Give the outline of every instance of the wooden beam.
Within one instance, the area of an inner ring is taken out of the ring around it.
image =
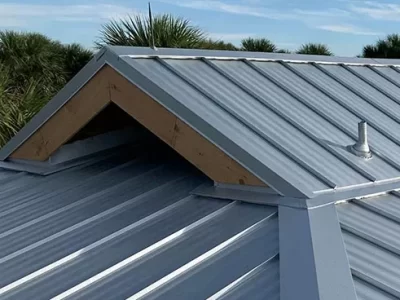
[[[107,68],[103,68],[76,94],[24,143],[11,154],[11,158],[43,161],[49,158],[50,155],[70,139],[94,117],[110,103],[109,88],[107,74]]]
[[[114,70],[109,67],[108,74],[110,86],[111,101],[116,104],[162,140],[174,149],[181,155],[214,181],[221,183],[238,184],[258,186],[266,186],[263,182],[248,171],[213,144],[207,140],[187,124],[178,118],[153,99]]]

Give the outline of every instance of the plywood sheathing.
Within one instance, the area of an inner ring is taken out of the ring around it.
[[[19,158],[39,160],[44,160],[59,147],[75,134],[90,120],[112,101],[118,106],[166,143],[210,178],[219,183],[252,185],[257,186],[266,186],[263,182],[222,151],[161,105],[110,67],[106,66],[90,81],[67,103],[68,107],[59,111],[16,151],[12,154],[12,158]]]
[[[103,68],[76,94],[25,142],[11,154],[12,158],[43,161],[49,158],[49,156],[70,139],[106,106],[110,103],[109,91],[107,73],[107,69]]]

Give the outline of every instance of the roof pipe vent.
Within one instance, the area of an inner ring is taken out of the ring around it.
[[[350,147],[352,153],[360,157],[365,158],[367,159],[372,157],[372,153],[371,152],[368,144],[367,131],[367,122],[365,121],[361,121],[358,125],[358,139],[357,143]]]

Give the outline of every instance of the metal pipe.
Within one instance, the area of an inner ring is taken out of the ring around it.
[[[352,146],[352,152],[356,155],[365,158],[370,158],[372,155],[368,144],[367,129],[367,122],[365,121],[361,121],[358,125],[358,140],[356,144]]]

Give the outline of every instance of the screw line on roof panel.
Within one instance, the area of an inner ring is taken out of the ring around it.
[[[384,136],[389,139],[396,144],[400,146],[400,142],[389,134],[383,129],[378,126],[371,120],[367,118],[358,112],[339,98],[334,95],[326,89],[307,77],[297,70],[281,61],[280,63],[304,80],[317,89],[330,98],[335,102],[358,117],[360,120],[364,120],[368,122],[369,126],[373,128]]]
[[[60,300],[68,297],[107,277],[112,273],[117,272],[135,263],[157,251],[163,251],[163,248],[167,248],[171,244],[187,238],[195,230],[217,217],[222,215],[233,207],[238,205],[238,202],[230,202],[228,204],[182,228],[156,242],[127,258],[117,263],[97,274],[54,297],[52,300]]]
[[[375,182],[376,180],[375,176],[374,176],[367,171],[363,169],[355,163],[346,157],[342,155],[333,149],[323,141],[322,141],[316,136],[301,125],[286,116],[279,111],[275,108],[269,103],[257,96],[256,100],[257,99],[272,110],[277,112],[277,114],[306,135],[316,143],[322,147],[341,161],[360,174],[369,180]],[[283,87],[282,84],[267,74],[252,63],[244,59],[244,61],[247,65],[273,83],[285,91],[287,89]]]
[[[245,92],[255,99],[264,106],[265,106],[270,110],[283,119],[288,122],[292,125],[293,120],[288,121],[288,118],[282,114],[275,108],[268,104],[256,94],[250,90],[242,84],[237,80],[228,74],[213,63],[206,59],[202,59],[203,62],[229,80]],[[336,188],[338,184],[336,184],[324,175],[291,153],[289,151],[288,154],[292,156],[296,161],[299,164],[315,176],[320,180],[332,188]],[[308,132],[304,128],[304,134],[311,139],[315,141],[312,136],[309,136]],[[300,126],[298,123],[293,126]],[[263,134],[263,138],[267,135]]]
[[[266,135],[261,130],[257,128],[227,106],[206,91],[184,75],[161,59],[155,59],[159,62],[169,70],[185,81],[208,98],[238,120],[245,126],[251,129],[258,135],[281,152],[287,156],[291,159],[296,163],[311,173],[318,179],[323,182],[328,186],[332,188],[336,188],[336,185],[328,179],[325,179],[324,175],[320,174],[315,170],[300,159],[295,156],[294,154],[287,150],[281,145]]]
[[[351,92],[378,110],[391,118],[391,119],[400,124],[400,118],[399,118],[390,111],[384,108],[380,105],[374,102],[374,101],[357,90],[343,80],[338,77],[328,70],[319,65],[312,63],[309,64],[313,66],[337,82]],[[368,82],[367,82],[360,77],[355,74],[347,69],[347,66],[339,65],[340,66],[368,84]]]
[[[351,271],[352,275],[368,283],[376,288],[377,288],[397,298],[400,298],[400,292],[373,278],[361,271],[353,267],[351,267]]]
[[[379,70],[375,67],[367,65],[366,67],[377,74],[382,77],[386,80],[390,82],[390,83],[394,85],[398,88],[400,88],[400,84],[385,74],[381,71]],[[400,103],[399,101],[398,103]]]
[[[344,65],[341,64],[340,66],[358,78],[366,83],[371,86],[385,96],[390,99],[397,104],[400,104],[400,100],[396,98],[392,95],[381,88],[372,81],[364,76],[365,75],[359,74],[359,73],[348,66]],[[369,97],[365,96],[366,101],[367,101],[372,104],[370,105],[376,105],[371,103],[373,103],[373,102]],[[387,110],[383,108],[385,113],[386,113]],[[394,116],[397,120],[399,119],[398,117]]]

